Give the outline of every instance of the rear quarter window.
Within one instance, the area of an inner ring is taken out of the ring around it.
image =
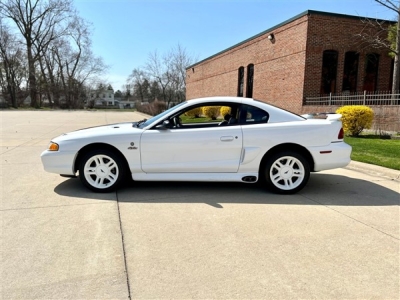
[[[268,123],[269,117],[269,116],[268,112],[256,107],[248,105],[243,105],[241,109],[241,124],[246,125],[257,124],[264,123]]]

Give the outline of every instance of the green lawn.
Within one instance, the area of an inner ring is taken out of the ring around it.
[[[381,166],[393,169],[400,170],[400,140],[388,139],[380,139],[379,136],[373,135],[363,135],[359,137],[345,137],[345,142],[352,146],[352,152],[351,159],[357,161]]]

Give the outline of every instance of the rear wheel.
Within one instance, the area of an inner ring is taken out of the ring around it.
[[[124,163],[120,156],[109,150],[94,150],[87,153],[82,157],[79,168],[79,175],[80,179],[84,185],[93,191],[98,192],[110,192],[116,189],[123,180],[126,168]]]
[[[310,174],[310,169],[309,164],[305,158],[301,154],[290,151],[284,151],[286,152],[277,153],[271,156],[267,161],[265,165],[264,174],[265,182],[271,191],[282,194],[292,194],[301,190],[307,184]]]

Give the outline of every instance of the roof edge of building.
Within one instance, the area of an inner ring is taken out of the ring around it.
[[[330,16],[345,18],[356,19],[366,19],[375,20],[381,22],[385,22],[396,23],[395,21],[373,18],[358,16],[350,15],[335,13],[327,12],[312,10],[307,10],[303,12],[270,28],[259,33],[245,40],[238,43],[219,52],[189,66],[185,69],[187,70],[196,66],[208,60],[235,48],[239,46],[248,42],[276,29],[289,23],[306,15],[310,15],[314,14]]]

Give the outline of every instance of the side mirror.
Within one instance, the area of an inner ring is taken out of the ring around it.
[[[156,128],[161,130],[165,130],[170,128],[170,121],[168,120],[164,120],[162,124],[161,125],[157,125]]]

